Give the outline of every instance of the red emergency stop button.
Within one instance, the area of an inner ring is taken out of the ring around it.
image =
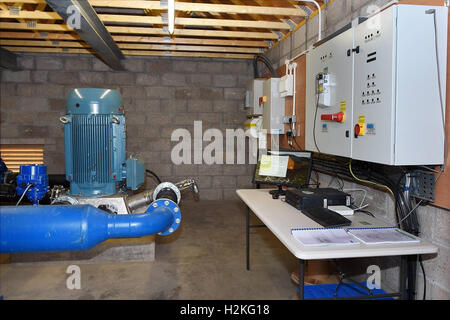
[[[360,128],[361,129],[359,125],[360,124],[356,124],[354,128],[354,132],[355,136],[359,136],[360,132]]]
[[[331,114],[322,114],[321,116],[321,120],[326,121],[330,121],[341,122],[339,123],[344,122],[345,118],[345,114],[342,112],[337,112],[339,113]]]
[[[364,123],[360,123],[355,125],[354,130],[355,137],[362,136],[366,135],[365,134],[365,125]]]

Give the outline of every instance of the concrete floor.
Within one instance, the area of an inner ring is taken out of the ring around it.
[[[81,264],[81,290],[70,290],[66,288],[66,280],[68,276],[65,265],[45,266],[4,264],[0,266],[0,294],[5,299],[292,299],[296,298],[296,286],[290,279],[290,273],[298,268],[298,262],[267,228],[251,230],[251,271],[246,271],[245,256],[245,206],[239,202],[214,201],[182,202],[183,219],[181,227],[174,235],[166,237],[157,237],[155,262],[96,264]],[[259,223],[253,215],[251,223]]]

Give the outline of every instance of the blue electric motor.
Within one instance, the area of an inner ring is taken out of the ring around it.
[[[80,196],[91,197],[115,194],[126,188],[136,190],[143,184],[145,177],[145,168],[141,161],[133,158],[126,159],[126,132],[123,102],[118,91],[110,89],[82,88],[71,90],[67,102],[66,115],[60,118],[65,127],[65,148],[66,178],[70,183],[70,194]]]
[[[45,165],[21,165],[20,168],[20,172],[16,179],[17,186],[16,189],[18,195],[21,196],[26,191],[26,197],[31,201],[33,205],[37,205],[39,202],[45,195],[48,191],[49,187],[49,179],[47,173],[47,169]]]

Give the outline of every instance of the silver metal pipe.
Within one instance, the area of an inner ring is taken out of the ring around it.
[[[154,189],[150,189],[152,190],[147,190],[137,194],[130,196],[126,198],[126,202],[131,212],[141,207],[147,206],[148,205],[153,201],[153,197]]]

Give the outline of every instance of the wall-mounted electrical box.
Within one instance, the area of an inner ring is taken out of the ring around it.
[[[440,80],[442,88],[442,102],[446,100],[447,31],[448,7],[438,7],[403,5],[391,7],[355,27],[355,48],[359,48],[359,53],[354,53],[354,106],[353,121],[354,127],[353,158],[368,161],[392,165],[409,165],[442,164],[444,157],[444,131],[443,124],[446,111],[441,108],[438,80],[438,60],[440,68]],[[434,15],[426,12],[431,9],[436,11],[436,42],[435,35]]]
[[[394,5],[371,17],[310,51],[307,58],[306,149],[315,151],[319,148],[320,152],[349,157],[360,160],[390,165],[436,165],[444,163],[444,127],[445,105],[441,107],[440,97],[444,103],[446,99],[447,42],[448,8],[418,5]],[[320,86],[320,78],[331,74],[329,98],[331,102],[329,106]],[[438,64],[442,91],[439,92]],[[339,113],[345,111],[344,121]],[[434,23],[436,17],[436,30]]]
[[[352,87],[352,76],[353,60],[352,56],[347,56],[347,49],[353,46],[353,31],[350,29],[345,32],[311,50],[306,56],[306,138],[306,149],[346,157],[351,157],[352,103],[353,94]]]
[[[262,108],[262,104],[260,100],[263,95],[263,88],[264,80],[258,79],[253,79],[248,82],[246,93],[245,102],[245,107],[247,110],[248,115],[262,115],[263,112]]]
[[[280,78],[279,90],[281,98],[282,97],[293,96],[294,92],[293,84],[294,82],[294,77],[292,74],[288,74]]]
[[[279,90],[280,78],[271,78],[264,81],[263,90],[263,96],[261,99],[263,110],[263,129],[267,130],[267,133],[272,134],[284,134],[284,125],[283,120],[285,113],[285,99],[281,97]]]

